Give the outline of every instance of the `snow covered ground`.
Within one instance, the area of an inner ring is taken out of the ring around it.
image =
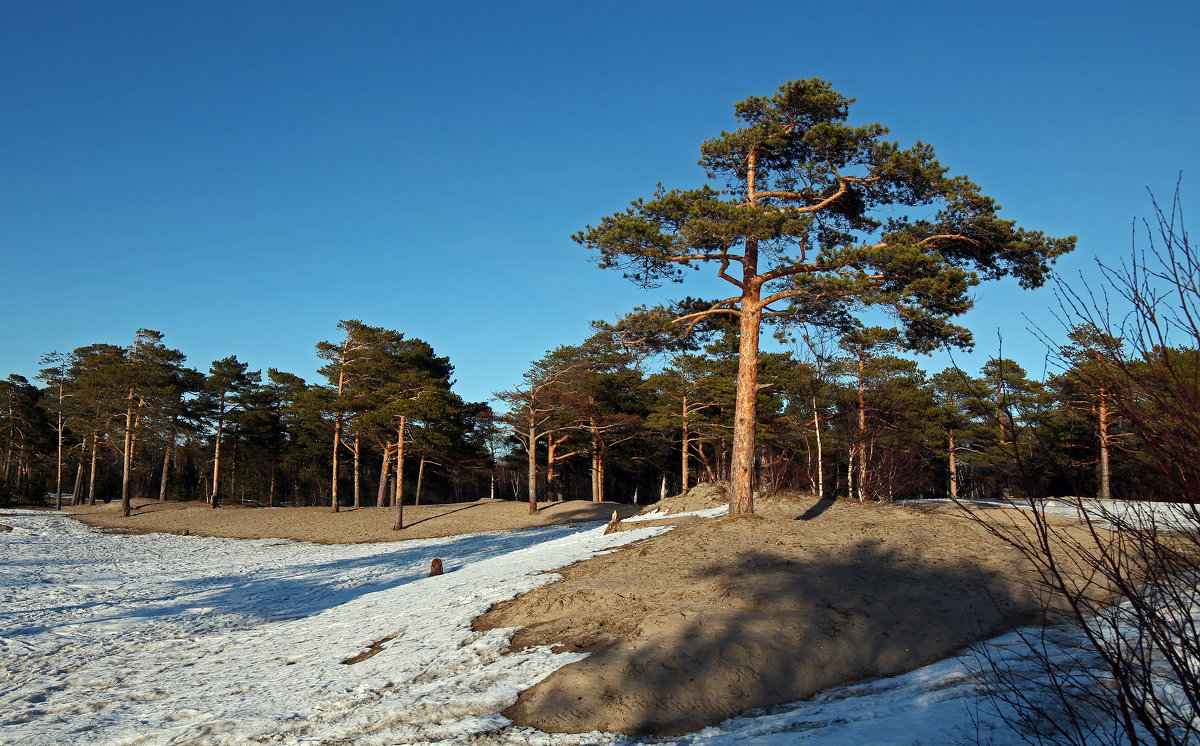
[[[0,520],[14,529],[0,535],[0,742],[30,744],[121,743],[403,743],[630,744],[638,742],[615,734],[553,735],[514,726],[499,714],[523,690],[579,656],[538,648],[504,656],[512,630],[471,631],[470,621],[495,603],[556,579],[548,571],[669,529],[656,525],[604,536],[602,526],[546,528],[384,544],[326,546],[288,541],[107,534],[54,513],[9,511]],[[693,744],[788,744],[806,740],[827,744],[1022,743],[981,696],[971,654],[898,677],[841,687],[810,700],[731,720],[668,743]],[[1001,656],[1021,645],[1012,634],[992,642]],[[442,558],[447,574],[426,578],[433,557]],[[356,663],[345,662],[374,649],[379,652]]]

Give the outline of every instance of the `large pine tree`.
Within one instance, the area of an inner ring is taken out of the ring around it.
[[[680,318],[685,324],[720,313],[738,318],[740,347],[733,453],[731,512],[753,512],[752,481],[760,326],[766,320],[780,318],[817,323],[844,322],[846,315],[866,305],[890,309],[903,325],[907,344],[918,349],[941,343],[969,344],[970,334],[950,320],[970,307],[969,289],[984,279],[1013,275],[1025,287],[1041,286],[1055,257],[1074,248],[1074,238],[1050,238],[998,217],[999,206],[964,176],[948,176],[929,146],[919,142],[907,150],[883,138],[888,131],[880,124],[848,125],[850,99],[836,93],[826,81],[811,79],[785,83],[774,96],[749,98],[734,106],[741,127],[703,143],[701,163],[712,184],[693,189],[658,189],[653,196],[576,233],[575,240],[597,253],[602,267],[622,268],[630,279],[645,287],[682,278],[684,270],[704,263],[732,286],[732,294],[705,310]]]

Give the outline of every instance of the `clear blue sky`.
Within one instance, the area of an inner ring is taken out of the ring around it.
[[[967,174],[1024,226],[1081,238],[1077,254],[1060,263],[1062,273],[1095,277],[1095,258],[1116,262],[1129,253],[1131,220],[1150,211],[1146,187],[1167,198],[1182,170],[1185,201],[1200,173],[1195,142],[1200,78],[1195,49],[1200,13],[1193,2],[966,3],[630,2],[577,3],[229,2],[8,2],[0,3],[0,371],[34,376],[40,354],[95,342],[128,343],[139,326],[158,329],[201,370],[225,355],[315,378],[315,342],[336,337],[338,319],[357,318],[425,339],[456,365],[460,394],[474,401],[515,383],[532,358],[587,336],[588,323],[670,295],[706,294],[704,281],[650,294],[593,265],[569,235],[654,189],[699,183],[698,144],[732,125],[732,104],[751,94],[770,94],[786,79],[820,76],[857,101],[854,120],[883,122],[903,145],[929,141],[952,172]],[[1024,293],[1010,283],[984,286],[967,323],[977,332],[977,354],[957,357],[970,370],[994,353],[999,328],[1005,350],[1039,373],[1041,352],[1022,313],[1048,326],[1052,292]]]

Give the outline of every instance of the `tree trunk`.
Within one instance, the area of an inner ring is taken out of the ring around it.
[[[855,497],[854,487],[855,487],[853,474],[854,470],[856,447],[852,444],[849,448],[847,475],[847,493],[850,498]]]
[[[159,493],[159,501],[165,501],[167,493],[169,468],[173,457],[176,435],[176,430],[173,426],[170,438],[166,445],[164,455],[164,461],[161,475]]]
[[[427,458],[423,455],[422,455],[419,462],[418,475],[415,494],[414,505],[420,505],[423,480],[423,474]]]
[[[704,449],[704,441],[693,441],[697,448],[697,452],[703,466],[709,482],[716,482],[718,478],[713,466]]]
[[[687,403],[687,398],[685,393],[683,400],[681,420],[682,434],[681,465],[681,494],[687,492],[689,487],[689,434]]]
[[[215,509],[219,507],[219,484],[221,448],[223,433],[225,406],[225,394],[222,393],[219,406],[218,419],[218,426],[215,438],[213,469],[213,482],[210,499],[210,508]]]
[[[132,388],[129,393],[124,435],[122,489],[122,517],[129,517],[131,513],[131,499],[130,488],[133,448],[132,440],[133,420],[133,401],[134,393]]]
[[[233,439],[231,446],[230,471],[230,489],[231,499],[238,499],[237,481],[238,469],[237,471],[238,433],[238,428],[235,426],[231,431],[231,436]],[[238,501],[244,504],[244,494],[242,499]]]
[[[338,482],[339,478],[339,462],[344,414],[343,410],[337,410],[335,414],[332,465],[331,501],[333,512],[339,512]],[[341,398],[344,392],[344,376],[347,352],[350,345],[350,339],[347,335],[339,361],[339,369],[337,395],[339,407],[341,403]]]
[[[528,430],[528,483],[529,515],[535,515],[538,510],[537,506],[536,483],[536,425],[531,421]]]
[[[387,489],[389,483],[391,467],[391,443],[389,442],[384,445],[376,502],[376,507],[381,508],[386,507]]]
[[[861,354],[859,358],[858,389],[858,463],[857,498],[859,502],[863,502],[865,498],[865,491],[867,471],[866,447],[865,402],[865,363]]]
[[[600,483],[601,479],[600,472],[600,457],[598,437],[593,430],[592,437],[592,446],[591,453],[592,457],[591,468],[591,498],[593,502],[601,502],[602,500]]]
[[[667,497],[667,476],[665,472],[661,476],[660,494],[659,498],[660,502]]]
[[[603,453],[603,443],[601,445],[602,449],[597,459],[598,473],[598,502],[603,502],[605,498],[605,463]]]
[[[62,460],[63,426],[62,406],[63,396],[63,377],[60,373],[59,378],[59,409],[57,419],[57,448],[56,471],[56,509],[61,510],[62,506]]]
[[[756,414],[758,390],[758,359],[761,310],[758,306],[758,287],[749,285],[754,273],[751,268],[756,262],[757,247],[753,241],[747,241],[746,291],[742,299],[740,322],[740,340],[731,465],[731,490],[729,508],[730,515],[754,513],[753,494],[753,473],[756,431]],[[748,256],[755,253],[753,262]]]
[[[950,478],[949,485],[950,497],[953,501],[958,499],[958,482],[956,452],[956,443],[954,430],[950,429],[948,433],[949,445],[948,453],[949,461],[949,474]]]
[[[1099,464],[1099,476],[1100,486],[1098,498],[1106,500],[1111,499],[1110,484],[1109,448],[1108,422],[1109,414],[1107,400],[1107,391],[1101,387],[1099,394],[1098,410],[1100,451]]]
[[[332,464],[331,505],[333,512],[339,512],[338,482],[339,480],[339,461],[342,431],[342,413],[338,412],[335,416]]]
[[[80,504],[81,495],[80,494],[83,472],[83,467],[86,451],[86,435],[85,437],[85,443],[81,445],[81,449],[77,465],[76,474],[73,487],[71,505],[75,506]]]
[[[98,442],[98,431],[92,433],[92,444],[90,462],[88,490],[88,506],[95,506],[95,491],[94,491],[96,475]]]
[[[357,432],[354,436],[353,445],[353,508],[360,508],[360,436]]]
[[[821,428],[817,406],[817,400],[815,396],[813,398],[814,420],[815,435],[817,452],[816,460],[817,480],[817,495],[818,499],[823,499],[824,495],[823,484],[823,454],[821,432]]]
[[[396,465],[395,472],[396,486],[394,501],[394,521],[393,530],[400,530],[404,529],[403,518],[403,470],[406,417],[402,415],[397,432],[398,438],[396,454]]]
[[[277,469],[278,448],[276,447],[272,449],[271,458],[268,497],[268,507],[275,508],[275,496]]]

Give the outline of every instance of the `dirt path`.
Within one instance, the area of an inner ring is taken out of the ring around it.
[[[1013,551],[1001,545],[952,506],[909,507],[809,499],[758,500],[758,516],[712,519],[679,519],[674,531],[621,552],[588,560],[562,571],[565,579],[495,607],[475,621],[479,628],[522,626],[511,646],[551,645],[592,655],[564,668],[524,693],[505,714],[520,724],[554,732],[616,731],[631,734],[677,735],[714,724],[748,709],[803,699],[839,683],[901,673],[948,656],[969,643],[1036,618],[1039,606],[1024,584],[1027,570]],[[703,506],[683,500],[672,512]],[[997,509],[996,520],[1012,518]]]
[[[594,521],[607,521],[615,509],[625,517],[637,511],[635,506],[575,501],[541,504],[537,516],[528,515],[528,503],[497,500],[438,505],[404,506],[406,529],[394,532],[392,508],[343,508],[336,514],[329,507],[267,508],[227,505],[214,510],[202,502],[160,502],[156,500],[134,500],[132,515],[127,518],[120,516],[120,503],[67,508],[83,522],[110,530],[137,533],[157,532],[238,538],[281,538],[322,543],[358,543],[439,537],[493,530],[508,530]]]

